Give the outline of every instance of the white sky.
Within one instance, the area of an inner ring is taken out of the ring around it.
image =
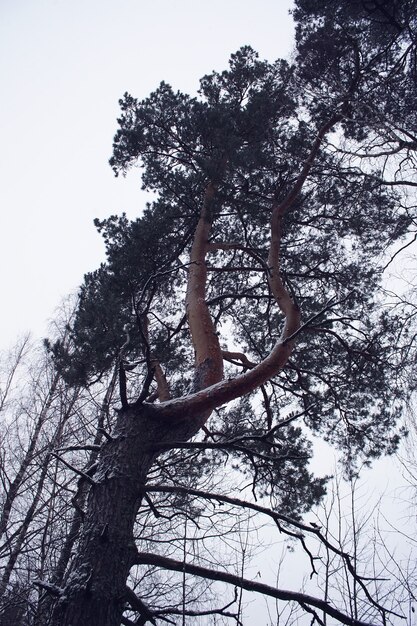
[[[0,0],[0,81],[2,92],[0,107],[1,150],[0,155],[0,268],[1,302],[0,349],[14,343],[17,335],[29,331],[42,337],[46,332],[46,322],[64,297],[82,282],[83,274],[96,268],[104,258],[104,246],[93,225],[93,219],[124,211],[133,219],[143,207],[139,178],[134,172],[126,179],[115,179],[108,164],[119,111],[118,100],[126,90],[140,98],[146,97],[163,79],[182,91],[195,92],[200,77],[214,69],[225,70],[229,55],[243,45],[250,44],[266,59],[288,57],[292,47],[293,25],[289,14],[290,0],[110,0]]]

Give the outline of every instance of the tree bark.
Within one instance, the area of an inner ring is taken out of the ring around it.
[[[106,441],[103,445],[98,469],[88,497],[87,508],[76,556],[72,564],[64,587],[61,591],[53,613],[52,626],[119,626],[126,599],[126,582],[130,569],[135,562],[137,553],[133,536],[134,525],[148,471],[157,454],[155,442],[168,442],[175,439],[186,440],[195,434],[200,426],[199,420],[189,420],[169,425],[154,414],[150,414],[146,407],[131,407],[126,411],[120,411],[112,441]]]
[[[63,543],[55,569],[50,579],[49,583],[54,587],[58,587],[63,584],[64,576],[68,566],[74,546],[79,536],[83,520],[81,512],[85,506],[89,491],[90,485],[87,480],[79,481],[78,491],[75,497],[78,508],[74,510],[67,534]],[[93,445],[99,447],[103,440],[103,436],[102,432],[105,424],[105,419],[109,416],[110,404],[114,391],[117,380],[118,371],[118,367],[116,366],[104,397],[100,410],[97,422],[97,430]],[[54,597],[45,591],[40,598],[38,603],[36,615],[34,619],[34,626],[49,626],[52,609],[54,605]],[[89,460],[84,468],[85,474],[96,463],[99,454],[98,450],[93,450],[89,456]]]
[[[200,218],[195,233],[191,252],[185,305],[190,333],[195,353],[195,363],[194,392],[223,380],[223,360],[219,341],[206,300],[207,267],[206,262],[206,256],[208,251],[209,239],[213,217],[213,205],[216,192],[216,185],[212,181],[206,187]]]

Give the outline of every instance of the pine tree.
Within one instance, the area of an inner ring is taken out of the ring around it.
[[[225,450],[232,466],[250,479],[254,495],[274,502],[275,510],[297,522],[325,494],[325,479],[313,476],[307,466],[313,450],[308,433],[319,434],[341,451],[350,474],[362,462],[396,450],[401,432],[397,424],[406,392],[402,381],[404,320],[383,306],[381,281],[386,260],[414,223],[412,203],[401,190],[415,186],[410,170],[417,137],[416,121],[408,115],[415,100],[415,2],[329,2],[296,0],[297,54],[294,63],[262,61],[248,45],[232,54],[228,70],[202,77],[197,97],[186,96],[163,83],[143,102],[124,94],[111,164],[117,176],[140,164],[143,187],[156,197],[136,220],[113,216],[96,224],[106,243],[107,260],[96,272],[86,275],[71,333],[71,351],[58,342],[51,346],[57,367],[70,384],[89,386],[118,367],[120,404],[110,431],[106,435],[91,484],[76,554],[62,587],[48,586],[57,599],[53,625],[114,626],[130,621],[121,615],[129,605],[139,616],[139,623],[156,623],[156,613],[125,585],[133,566],[149,564],[188,572],[272,594],[265,586],[156,554],[139,551],[133,533],[142,502],[152,507],[151,492],[203,495],[194,487]],[[321,610],[346,624],[361,624],[320,600],[275,589],[278,598],[294,600],[314,611]],[[195,451],[202,459],[191,468],[181,450]],[[156,487],[150,479],[157,464],[166,482]],[[162,468],[176,454],[172,473]],[[188,472],[195,484],[184,483]]]

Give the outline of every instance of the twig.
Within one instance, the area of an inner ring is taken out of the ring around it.
[[[132,589],[126,586],[126,598],[130,605],[134,610],[139,612],[141,616],[146,621],[142,621],[138,622],[145,624],[147,620],[155,626],[157,626],[156,622],[151,611],[147,605],[140,599]]]
[[[188,573],[211,580],[220,581],[231,584],[240,588],[260,593],[264,595],[287,601],[292,601],[312,607],[316,608],[340,622],[348,626],[373,626],[370,624],[353,618],[343,613],[324,600],[303,593],[280,589],[275,588],[265,584],[243,578],[224,571],[214,570],[189,563],[184,564],[183,562],[159,555],[148,553],[138,553],[136,557],[136,564],[145,564],[181,572],[184,570]]]
[[[83,450],[98,451],[102,450],[100,445],[90,444],[85,444],[87,445],[77,446],[70,446],[62,448],[57,448],[56,451],[60,453],[64,452]]]
[[[107,440],[108,441],[113,441],[114,439],[104,428],[100,427],[97,429],[99,433],[103,434],[103,435]]]
[[[61,457],[55,453],[51,453],[55,458],[61,462],[72,471],[84,478],[87,481],[92,485],[95,486],[96,482],[85,472],[76,468],[66,461]]]
[[[146,376],[143,386],[138,398],[135,403],[136,407],[140,405],[145,401],[149,394],[149,390],[153,380],[154,374],[154,369],[149,369]]]
[[[50,583],[45,582],[40,580],[34,580],[33,584],[43,589],[49,593],[51,595],[55,597],[59,597],[63,594],[62,593],[63,590],[59,587]]]
[[[327,305],[317,313],[309,318],[306,322],[301,325],[296,331],[282,341],[282,346],[292,341],[302,332],[326,312],[330,310],[334,307],[346,301],[354,291],[352,290],[343,298],[337,301],[332,302],[334,298],[330,299]]]

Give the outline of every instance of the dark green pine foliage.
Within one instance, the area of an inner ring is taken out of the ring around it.
[[[296,23],[297,76],[307,95],[305,101],[313,118],[321,121],[327,117],[329,108],[337,108],[345,98],[347,105],[341,127],[349,143],[336,151],[342,163],[337,183],[329,188],[326,184],[317,197],[323,211],[329,206],[346,207],[339,222],[339,241],[343,237],[353,259],[351,285],[360,290],[352,299],[354,315],[331,323],[332,333],[345,323],[351,328],[349,334],[350,350],[345,352],[344,368],[339,366],[342,353],[333,351],[331,336],[316,335],[305,351],[301,348],[295,355],[309,388],[315,387],[318,410],[315,420],[321,433],[346,448],[347,456],[351,459],[356,447],[361,447],[367,459],[378,455],[386,448],[389,452],[398,443],[395,435],[389,444],[386,435],[392,423],[392,408],[402,395],[402,347],[398,339],[404,330],[401,319],[394,320],[386,311],[378,313],[375,279],[390,237],[396,240],[406,226],[413,228],[414,203],[411,194],[401,193],[408,185],[415,187],[415,151],[417,147],[417,0],[295,0],[294,18]],[[329,380],[336,397],[340,387],[348,387],[351,402],[345,405],[327,400],[320,380],[312,381],[311,374],[315,352],[322,353],[323,347],[330,356],[333,370]],[[346,424],[349,444],[344,444],[341,429],[327,430],[336,414]],[[359,282],[354,278],[359,264],[362,276]],[[406,332],[402,337],[403,346],[407,346]],[[393,222],[385,221],[389,214],[395,217]]]
[[[407,146],[415,150],[416,146],[417,122],[415,114],[417,98],[417,0],[311,0],[295,0],[294,18],[296,23],[296,34],[299,76],[307,83],[307,90],[315,92],[312,102],[317,113],[325,116],[329,103],[336,100],[343,91],[350,94],[349,114],[343,123],[344,129],[348,136],[366,141],[369,130],[380,137],[379,147],[388,143],[398,148]]]
[[[320,40],[320,55],[312,54],[327,18],[312,11],[326,2],[297,2],[296,17],[309,11],[313,18],[299,23],[298,36],[300,57],[306,55],[306,63],[293,67],[284,61],[262,62],[250,47],[242,48],[231,57],[229,70],[202,77],[197,98],[184,95],[163,82],[147,99],[140,102],[127,93],[120,102],[121,111],[111,164],[116,174],[126,174],[132,166],[141,165],[143,188],[157,193],[138,220],[114,216],[96,224],[106,243],[107,262],[85,278],[72,331],[75,348],[69,354],[57,343],[53,348],[57,362],[70,381],[89,384],[113,367],[123,347],[130,399],[135,400],[144,382],[150,353],[159,360],[176,395],[186,394],[192,380],[193,356],[186,325],[184,305],[189,250],[200,212],[202,197],[209,180],[219,185],[213,211],[212,244],[234,244],[209,254],[207,297],[224,349],[242,351],[251,363],[266,357],[280,333],[281,317],[267,285],[267,261],[271,205],[286,196],[302,167],[321,124],[343,108],[345,118],[318,155],[294,208],[285,217],[282,247],[282,272],[288,287],[301,308],[306,327],[299,336],[294,354],[285,370],[262,389],[213,414],[206,426],[217,440],[244,438],[245,451],[235,450],[235,466],[251,476],[255,492],[273,495],[285,511],[296,515],[306,510],[323,495],[325,481],[312,477],[307,468],[311,452],[307,429],[338,445],[351,465],[356,457],[365,461],[394,450],[398,442],[397,420],[403,398],[400,347],[402,320],[382,309],[380,295],[381,269],[391,246],[405,235],[412,219],[395,188],[381,184],[381,163],[376,159],[363,162],[336,148],[346,135],[355,148],[375,123],[375,112],[362,121],[356,108],[372,85],[378,92],[380,65],[368,61],[371,43],[365,43],[364,69],[358,72],[357,47],[363,45],[364,33],[356,46],[349,30],[341,38]],[[236,359],[226,367],[226,376],[234,376],[246,364]],[[388,110],[391,105],[386,101],[379,106]]]

